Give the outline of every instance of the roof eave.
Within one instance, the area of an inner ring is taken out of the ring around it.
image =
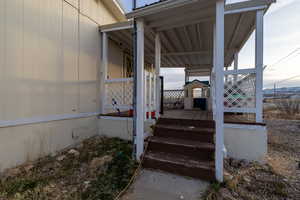
[[[111,11],[117,20],[121,21],[125,21],[126,19],[125,12],[123,8],[119,2],[118,0],[103,0],[104,5]]]
[[[184,5],[193,3],[198,1],[200,0],[167,0],[165,1],[164,1],[150,5],[145,7],[139,8],[127,14],[126,15],[127,19],[136,18],[142,17],[150,14],[154,14],[159,12],[171,9],[182,6]]]

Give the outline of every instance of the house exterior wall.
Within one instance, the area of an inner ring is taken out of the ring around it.
[[[101,117],[98,122],[99,130],[98,134],[102,136],[111,137],[115,137],[120,138],[126,140],[132,141],[133,131],[133,122],[132,118],[128,118],[108,117]],[[151,126],[155,123],[154,121],[150,120],[144,122],[145,133],[144,136],[145,137],[149,136],[152,132]]]
[[[123,52],[118,45],[114,42],[110,40],[109,39],[108,48],[109,46],[108,51],[108,75],[109,79],[119,78],[123,78],[124,77],[123,70]]]
[[[29,161],[33,161],[40,157],[48,155],[55,155],[59,151],[78,143],[84,139],[97,135],[98,131],[97,116],[93,117],[83,118],[78,119],[54,121],[53,122],[41,123],[20,126],[1,128],[0,131],[0,172],[6,169],[23,163]]]
[[[0,4],[0,92],[1,96],[0,103],[0,171],[4,169],[26,161],[36,159],[40,156],[55,152],[75,143],[86,137],[97,134],[98,121],[93,117],[37,123],[41,118],[46,119],[63,118],[70,115],[75,116],[84,113],[92,113],[99,112],[100,107],[99,74],[101,61],[99,25],[109,24],[117,21],[113,15],[105,7],[100,1],[94,0],[1,0]],[[20,125],[25,121],[34,123],[30,125]]]
[[[265,126],[245,125],[230,125],[226,124],[224,130],[224,142],[227,152],[227,156],[238,159],[244,159],[250,161],[255,161],[264,162],[267,154],[267,130]]]

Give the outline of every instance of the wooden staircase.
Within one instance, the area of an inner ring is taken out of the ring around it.
[[[154,135],[149,139],[148,148],[144,158],[143,164],[143,168],[156,169],[180,175],[212,181],[215,181],[215,166],[214,161],[215,147],[214,142],[215,126],[215,122],[211,120],[192,120],[180,119],[160,118],[154,128]]]

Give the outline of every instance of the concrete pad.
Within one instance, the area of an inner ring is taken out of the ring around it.
[[[178,200],[183,200],[181,199],[190,200],[199,200],[203,194],[207,190],[209,183],[201,180],[189,178],[163,172],[157,171],[147,170],[143,169],[133,184],[129,189],[125,195],[120,199],[125,200]]]

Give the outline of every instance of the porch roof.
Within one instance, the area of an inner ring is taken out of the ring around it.
[[[145,24],[145,60],[150,63],[154,63],[155,41],[155,33],[158,32],[161,38],[162,50],[161,67],[166,67],[170,68],[183,67],[191,74],[209,74],[212,66],[213,58],[213,29],[215,21],[215,0],[165,0],[160,2],[144,7],[135,10],[127,15],[127,18],[140,18],[144,20]],[[255,24],[256,10],[261,9],[267,10],[270,5],[275,0],[253,0],[249,1],[225,5],[225,67],[229,66],[234,59],[234,54],[242,48],[254,30]],[[109,32],[109,36],[131,52],[132,46],[132,21],[127,22],[119,23],[100,27],[101,31]]]

